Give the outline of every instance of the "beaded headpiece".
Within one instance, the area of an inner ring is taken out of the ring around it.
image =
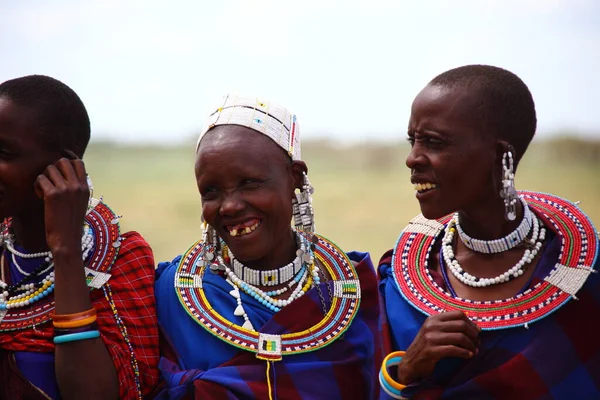
[[[209,130],[218,125],[239,125],[247,127],[265,135],[271,139],[288,153],[293,160],[300,160],[301,153],[299,135],[299,128],[296,116],[278,104],[255,98],[226,95],[218,108],[212,112],[205,127],[201,132],[196,149],[198,149],[200,141]]]

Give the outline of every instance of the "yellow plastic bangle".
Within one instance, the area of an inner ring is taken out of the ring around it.
[[[394,388],[398,390],[402,390],[407,386],[397,382],[396,380],[392,379],[389,373],[387,368],[387,364],[391,358],[396,357],[403,357],[406,353],[404,351],[396,351],[389,354],[384,358],[381,369],[383,375],[386,381]]]
[[[95,315],[89,317],[75,320],[67,321],[53,321],[53,326],[60,329],[79,328],[93,323],[97,320],[97,316]]]

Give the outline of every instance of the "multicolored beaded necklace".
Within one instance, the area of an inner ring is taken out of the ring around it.
[[[85,217],[86,231],[88,228],[92,239],[83,238],[82,244],[88,240],[93,241],[93,246],[89,248],[86,256],[85,271],[88,286],[90,290],[101,289],[112,311],[115,322],[129,350],[130,363],[134,372],[136,398],[143,399],[138,362],[125,325],[118,312],[115,303],[109,281],[110,277],[110,271],[118,255],[122,240],[120,233],[119,220],[122,216],[117,216],[101,199],[92,198],[88,207],[88,211]],[[54,301],[49,292],[46,296],[22,308],[13,308],[4,311],[0,310],[0,332],[14,331],[32,328],[50,321],[50,317],[54,312]],[[30,276],[35,277],[37,271],[33,271]],[[4,229],[8,229],[9,225],[5,223]],[[43,263],[40,268],[44,267]]]
[[[325,267],[333,282],[333,296],[331,300],[331,306],[321,321],[316,325],[304,331],[280,335],[267,334],[255,331],[233,323],[222,316],[212,307],[203,289],[203,276],[209,268],[204,261],[204,253],[210,246],[200,240],[184,254],[177,268],[174,286],[183,307],[194,320],[211,334],[233,346],[256,354],[257,358],[272,361],[280,360],[283,356],[314,351],[326,346],[340,337],[350,325],[360,306],[360,284],[354,267],[345,254],[332,243],[320,236],[306,233],[299,233],[309,242],[314,244],[313,253],[315,258]]]
[[[85,269],[89,287],[92,289],[99,288],[111,277],[108,273],[117,256],[120,243],[120,238],[118,218],[108,207],[98,200],[92,199],[92,205],[85,218],[85,232],[82,243],[87,260]],[[54,309],[54,300],[50,294],[53,288],[53,278],[38,276],[42,269],[46,269],[51,261],[51,255],[42,254],[46,259],[38,268],[20,282],[14,285],[13,293],[18,293],[15,289],[23,289],[30,292],[37,284],[32,281],[37,278],[51,282],[39,293],[41,287],[23,297],[27,299],[16,302],[21,299],[10,300],[8,304],[14,306],[0,309],[0,331],[13,331],[31,328],[49,321]],[[4,223],[4,229],[9,230],[9,223]],[[12,246],[12,241],[8,240],[9,246]],[[5,238],[9,236],[4,232]],[[22,285],[28,285],[25,289]],[[53,271],[48,273],[53,275]]]
[[[7,309],[25,307],[30,305],[38,301],[52,293],[54,289],[54,274],[52,256],[50,252],[35,253],[29,254],[23,253],[15,249],[13,235],[3,231],[0,242],[11,253],[11,257],[13,264],[16,268],[24,277],[18,282],[13,285],[8,285],[4,280],[4,268],[2,268],[2,277],[0,280],[0,312]],[[84,226],[84,233],[82,237],[82,259],[85,262],[94,246],[94,238],[92,230],[87,223]],[[44,258],[40,265],[33,271],[29,273],[23,270],[17,261],[16,256],[22,259],[27,259]],[[0,266],[4,266],[4,252],[0,258]],[[3,316],[0,314],[0,323]],[[5,223],[5,230],[8,231]]]
[[[519,294],[509,299],[482,302],[459,298],[444,290],[434,281],[428,270],[428,261],[437,238],[444,232],[453,215],[436,220],[429,220],[420,215],[412,220],[399,237],[392,260],[392,267],[394,280],[402,296],[415,308],[427,315],[431,315],[451,310],[460,310],[468,313],[469,317],[481,328],[485,330],[502,329],[528,325],[549,315],[574,298],[594,269],[600,250],[600,245],[594,226],[587,216],[576,206],[568,201],[552,195],[533,192],[519,192],[520,196],[527,201],[531,209],[544,224],[559,235],[561,242],[561,250],[556,264],[551,272],[545,279]]]

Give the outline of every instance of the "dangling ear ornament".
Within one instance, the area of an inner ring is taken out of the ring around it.
[[[502,163],[503,176],[502,183],[503,187],[499,194],[503,198],[505,207],[505,218],[510,221],[516,220],[516,206],[518,199],[518,193],[514,184],[514,163],[512,151],[508,150],[503,154]]]
[[[314,189],[310,182],[306,173],[304,173],[304,180],[302,188],[299,192],[295,194],[295,198],[292,200],[294,224],[297,230],[312,233],[315,231],[314,217],[314,213],[312,205],[312,194],[314,193]]]

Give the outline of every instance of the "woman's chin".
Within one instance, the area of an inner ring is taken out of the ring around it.
[[[451,213],[451,212],[446,209],[442,209],[437,207],[425,206],[422,203],[421,208],[421,212],[424,217],[430,220],[436,220],[445,216]]]
[[[230,251],[235,257],[235,258],[241,262],[250,262],[256,260],[262,259],[266,256],[265,252],[261,250],[263,247],[258,241],[254,240],[244,240],[243,237],[237,240],[226,241]]]

